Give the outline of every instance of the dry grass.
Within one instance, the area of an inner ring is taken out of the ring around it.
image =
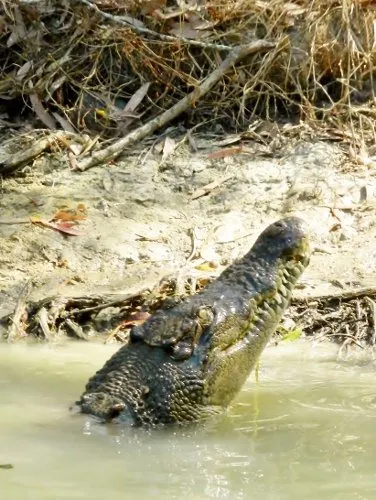
[[[220,0],[179,3],[165,0],[41,0],[33,2],[0,0],[0,96],[9,103],[24,103],[36,113],[50,127],[57,126],[98,132],[107,137],[118,136],[154,117],[170,107],[192,90],[217,67],[231,48],[261,38],[275,42],[277,47],[266,54],[260,53],[247,58],[217,84],[214,90],[198,101],[186,117],[190,124],[216,119],[235,129],[245,129],[255,115],[271,120],[287,117],[308,122],[322,122],[340,131],[348,128],[358,144],[375,137],[374,124],[376,113],[376,3],[370,0],[298,0],[294,2],[282,0]],[[131,98],[146,83],[151,83],[145,95],[124,111]],[[102,14],[88,6],[88,2],[96,5]],[[136,28],[129,25],[129,21],[138,23]]]

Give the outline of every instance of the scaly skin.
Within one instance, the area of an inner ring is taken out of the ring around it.
[[[309,247],[303,221],[294,217],[289,217],[272,224],[262,232],[252,248],[244,257],[226,269],[216,280],[195,296],[189,297],[174,307],[160,310],[142,325],[132,329],[129,344],[121,347],[89,381],[83,394],[77,404],[81,412],[94,415],[105,421],[113,420],[126,422],[132,425],[149,425],[192,422],[202,420],[225,409],[241,388],[254,367],[261,353],[274,332],[289,302],[294,285],[309,262]]]

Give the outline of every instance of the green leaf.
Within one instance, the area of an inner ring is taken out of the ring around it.
[[[295,328],[297,329],[289,330],[285,330],[284,332],[280,332],[282,333],[282,340],[290,342],[295,341],[301,338],[302,334],[302,330],[299,328]]]

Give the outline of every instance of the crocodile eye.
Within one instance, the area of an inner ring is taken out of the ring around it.
[[[197,312],[197,315],[199,319],[202,326],[206,326],[211,324],[213,322],[214,316],[213,312],[210,308],[205,306],[206,307],[200,307]]]
[[[269,236],[274,237],[276,237],[280,235],[284,232],[285,228],[285,226],[284,222],[280,220],[269,226],[268,230]]]

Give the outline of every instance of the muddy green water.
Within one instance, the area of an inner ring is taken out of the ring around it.
[[[81,416],[72,416],[67,409],[80,393],[86,380],[117,347],[112,346],[92,345],[71,342],[60,345],[0,345],[0,463],[13,463],[14,469],[0,471],[0,500],[45,500],[80,499],[100,500],[135,499],[196,499],[217,498],[269,500],[292,499],[376,499],[376,413],[375,366],[373,361],[337,363],[335,349],[330,346],[313,346],[307,343],[292,343],[268,348],[263,355],[258,387],[252,376],[228,413],[205,427],[183,429],[148,431],[96,424]]]

